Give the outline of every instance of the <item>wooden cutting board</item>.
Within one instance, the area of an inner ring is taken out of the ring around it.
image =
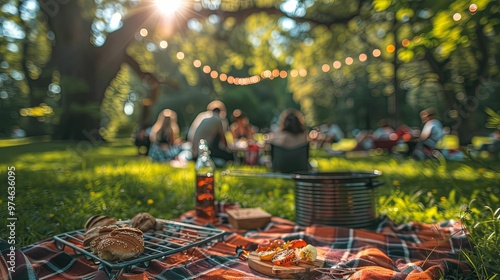
[[[283,279],[294,279],[297,274],[310,273],[314,273],[314,268],[321,268],[324,263],[324,259],[319,256],[314,262],[300,262],[295,265],[285,266],[278,266],[269,261],[263,261],[259,258],[257,253],[252,251],[248,256],[248,264],[250,268],[258,272],[271,277]]]

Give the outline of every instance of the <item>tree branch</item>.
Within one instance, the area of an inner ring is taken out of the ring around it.
[[[445,90],[445,94],[444,95],[450,108],[454,105],[456,101],[454,96],[451,92],[447,92],[450,90],[446,90],[445,84],[449,79],[445,76],[445,72],[442,70],[445,69],[445,64],[449,63],[450,59],[451,58],[448,58],[441,62],[436,59],[432,53],[430,49],[426,49],[425,53],[425,57],[430,66],[433,71],[433,72],[437,74],[439,78],[439,84],[442,85],[443,89]]]
[[[478,77],[485,78],[486,78],[488,71],[489,47],[488,40],[484,34],[484,25],[478,22],[475,30],[475,34],[477,37],[478,41],[477,46],[480,51],[481,57],[478,57],[478,55],[474,55],[478,63]],[[479,86],[480,84],[480,79],[476,79],[475,83],[475,87]]]
[[[161,84],[165,84],[172,87],[176,89],[179,88],[179,84],[176,82],[172,80],[167,79],[161,80],[152,73],[143,71],[140,66],[134,58],[127,54],[124,56],[124,60],[123,62],[128,64],[140,78],[148,82],[153,90],[154,90],[160,86]]]

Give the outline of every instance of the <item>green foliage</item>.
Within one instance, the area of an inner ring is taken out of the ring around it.
[[[500,264],[498,244],[500,244],[500,208],[494,209],[476,201],[472,200],[464,209],[461,219],[465,230],[469,231],[469,238],[474,245],[474,250],[461,252],[472,266],[478,279],[498,279],[500,276]]]
[[[102,121],[107,120],[102,126],[101,135],[106,139],[114,139],[120,127],[128,123],[129,119],[128,116],[123,113],[124,112],[123,108],[131,92],[130,81],[130,70],[123,66],[116,78],[111,83],[106,92],[105,97],[101,105],[100,110],[105,116]]]
[[[491,128],[500,130],[500,115],[490,108],[486,106],[485,111],[489,117],[485,126],[488,128]]]

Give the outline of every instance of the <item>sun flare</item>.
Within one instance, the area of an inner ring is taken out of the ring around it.
[[[156,4],[160,12],[161,12],[166,15],[171,15],[178,11],[179,9],[182,5],[182,0],[156,0]]]

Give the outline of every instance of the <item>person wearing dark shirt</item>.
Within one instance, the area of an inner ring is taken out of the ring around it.
[[[218,166],[223,166],[228,161],[234,161],[234,156],[231,150],[229,149],[225,135],[227,128],[225,116],[226,109],[224,104],[220,101],[213,101],[208,107],[212,111],[203,112],[198,115],[191,127],[189,133],[191,135],[192,151],[193,159],[196,160],[198,156],[198,144],[201,139],[205,139],[207,141],[210,151],[210,155],[214,162]]]

